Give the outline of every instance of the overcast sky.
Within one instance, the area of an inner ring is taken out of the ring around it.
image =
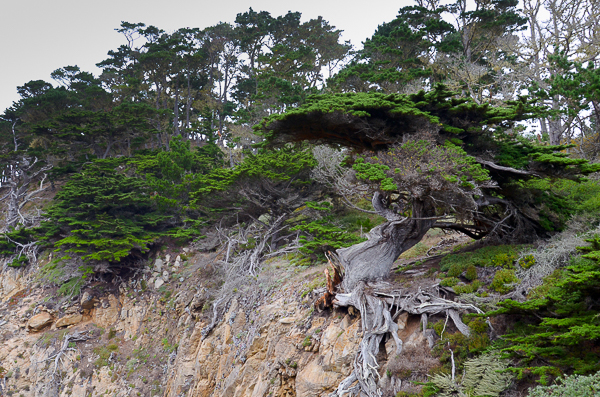
[[[348,0],[344,1],[310,0],[299,1],[279,0],[224,1],[212,0],[103,0],[99,1],[83,0],[7,0],[2,2],[0,14],[0,107],[0,113],[19,98],[15,88],[31,80],[40,79],[50,81],[50,73],[58,68],[69,65],[78,65],[84,70],[99,75],[95,64],[105,59],[107,52],[125,43],[123,36],[114,30],[123,21],[153,25],[170,32],[182,27],[194,27],[203,28],[214,25],[220,21],[233,23],[236,15],[246,11],[251,7],[256,11],[268,11],[273,16],[280,16],[290,10],[302,12],[302,21],[321,16],[331,24],[344,31],[343,38],[358,47],[365,38],[370,37],[379,24],[392,20],[402,6],[411,4],[411,0]]]

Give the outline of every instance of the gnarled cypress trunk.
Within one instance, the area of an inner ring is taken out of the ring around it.
[[[345,272],[342,287],[346,293],[337,293],[333,305],[340,306],[354,306],[361,314],[363,337],[351,374],[341,382],[330,397],[354,396],[365,397],[381,397],[379,365],[376,359],[382,341],[389,334],[395,341],[397,355],[402,353],[402,341],[397,334],[398,326],[393,319],[402,312],[420,315],[423,322],[423,332],[426,332],[428,315],[443,313],[450,317],[461,332],[468,335],[470,329],[461,321],[458,311],[470,310],[480,312],[476,307],[446,300],[429,292],[419,290],[413,294],[406,294],[390,285],[379,281],[387,277],[394,263],[402,253],[420,241],[436,221],[434,204],[426,199],[412,201],[412,217],[406,218],[390,210],[383,195],[378,192],[373,195],[373,206],[378,214],[386,218],[386,222],[374,228],[369,232],[367,241],[350,247],[337,250],[338,257]]]
[[[435,209],[432,204],[421,200],[413,202],[413,217],[405,218],[395,213],[385,205],[385,199],[381,193],[376,192],[372,200],[373,206],[378,214],[386,218],[387,222],[377,226],[368,233],[368,240],[350,247],[336,250],[345,272],[343,284],[344,290],[351,291],[360,281],[364,282],[380,280],[387,276],[393,264],[402,253],[418,243],[435,223]]]

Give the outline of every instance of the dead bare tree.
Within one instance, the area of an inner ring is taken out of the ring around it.
[[[71,347],[77,342],[87,341],[90,338],[84,332],[78,331],[71,333],[67,333],[64,337],[60,346],[55,352],[49,355],[46,359],[41,361],[41,363],[46,362],[50,362],[54,364],[49,366],[44,371],[46,375],[45,376],[50,378],[49,381],[45,382],[41,385],[37,385],[40,387],[40,395],[51,396],[59,395],[60,390],[63,380],[61,374],[60,367],[64,362],[64,358],[67,357],[66,353],[70,351],[77,351],[76,347]],[[39,363],[34,363],[35,366]]]
[[[33,225],[42,219],[41,210],[35,206],[25,213],[25,206],[39,199],[41,194],[49,188],[50,184],[43,185],[48,176],[47,172],[53,167],[50,165],[40,165],[37,158],[32,159],[22,155],[18,160],[9,165],[7,171],[8,177],[0,189],[6,191],[0,200],[6,202],[6,213],[4,226],[1,231],[5,232],[20,225],[26,227]],[[35,185],[39,182],[39,188]]]
[[[226,231],[216,228],[224,242],[221,250],[225,256],[223,260],[218,261],[224,268],[224,282],[213,302],[211,323],[202,330],[202,334],[205,338],[219,322],[226,311],[236,293],[243,293],[245,301],[254,301],[260,297],[261,291],[255,284],[255,277],[259,272],[264,260],[284,254],[295,252],[300,246],[297,236],[289,243],[278,249],[271,245],[272,238],[285,229],[284,222],[290,214],[283,214],[267,224],[257,220],[244,228],[239,225],[237,229]]]

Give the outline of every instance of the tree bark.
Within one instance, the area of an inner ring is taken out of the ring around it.
[[[338,249],[337,253],[345,272],[343,286],[346,291],[351,291],[360,282],[364,282],[380,280],[387,276],[394,263],[402,253],[418,243],[426,233],[435,223],[435,210],[432,204],[422,201],[413,201],[413,218],[405,218],[395,213],[385,205],[383,195],[376,191],[372,200],[376,212],[387,219],[388,221],[372,229],[367,235],[368,240],[364,242],[350,247]]]

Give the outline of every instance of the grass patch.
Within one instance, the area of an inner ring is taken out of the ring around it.
[[[408,250],[401,254],[400,257],[402,259],[410,259],[423,256],[426,255],[426,254],[430,247],[426,245],[426,244],[422,242],[419,242],[416,244]]]
[[[107,346],[97,347],[93,349],[93,352],[99,356],[97,360],[95,361],[94,365],[98,368],[109,365],[109,360],[112,353],[117,353],[119,349],[118,345],[114,344],[110,344]]]

